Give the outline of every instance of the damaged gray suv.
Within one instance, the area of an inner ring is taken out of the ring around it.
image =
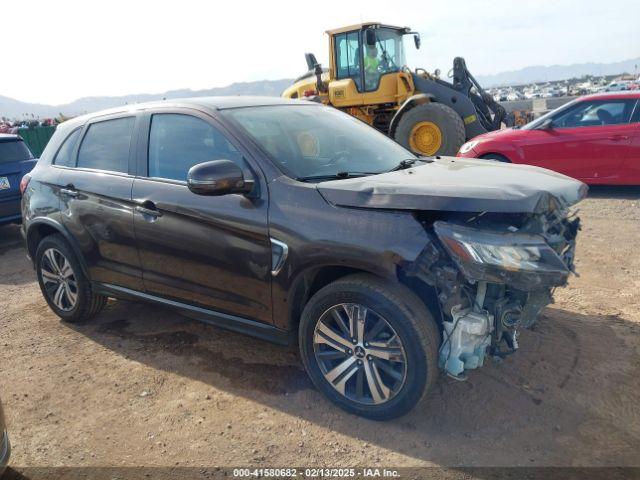
[[[60,125],[34,170],[23,179],[22,229],[44,298],[59,317],[73,323],[97,315],[109,297],[155,302],[212,324],[283,344],[298,343],[306,371],[318,389],[343,409],[372,419],[389,419],[409,412],[430,389],[441,371],[458,379],[482,365],[487,355],[504,355],[518,348],[517,331],[533,324],[555,287],[565,285],[571,271],[579,222],[568,209],[586,195],[586,187],[576,180],[539,168],[456,158],[420,158],[365,124],[339,111],[313,103],[269,98],[228,97],[181,100],[135,105],[73,119]]]

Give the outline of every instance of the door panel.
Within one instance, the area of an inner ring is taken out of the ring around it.
[[[133,204],[131,198],[133,176],[128,173],[135,129],[135,117],[129,116],[91,122],[83,131],[77,130],[69,135],[55,156],[54,164],[61,172],[58,182],[60,186],[60,205],[63,223],[78,242],[93,281],[112,284],[138,290],[143,290],[142,272],[133,229]]]
[[[137,177],[134,182],[133,197],[138,204],[157,209],[160,217],[137,211],[134,216],[135,232],[143,267],[145,288],[150,293],[265,322],[271,324],[270,285],[271,248],[268,236],[266,203],[260,200],[251,200],[241,195],[214,197],[195,195],[184,185]]]
[[[133,183],[133,200],[140,206],[134,215],[134,228],[142,265],[145,289],[149,293],[271,324],[271,246],[268,233],[266,184],[250,168],[239,145],[231,141],[224,128],[210,116],[187,109],[174,111],[161,110],[150,112],[144,123],[147,127],[140,137],[144,143],[138,150],[138,176]],[[187,173],[191,166],[202,162],[226,158],[237,163],[256,180],[264,197],[248,198],[242,195],[204,196],[192,193],[186,185]]]
[[[620,183],[623,184],[631,184],[640,185],[640,100],[636,106],[630,127],[631,142],[624,160],[622,176]]]
[[[629,122],[636,103],[634,99],[620,98],[578,101],[552,114],[550,128],[538,130],[531,130],[527,138],[523,138],[520,144],[526,163],[552,169],[592,184],[599,183],[618,183],[621,176],[621,167],[628,153],[631,142],[630,126]]]
[[[598,126],[531,131],[530,135],[520,141],[526,163],[553,170],[581,180],[605,182],[615,178],[619,175],[621,165],[630,142],[628,133],[629,125]]]
[[[77,240],[87,264],[92,281],[114,284],[137,290],[143,290],[141,269],[133,231],[133,205],[131,199],[131,190],[134,177],[103,172],[89,171],[64,168],[60,177],[61,193],[61,209],[64,225]]]

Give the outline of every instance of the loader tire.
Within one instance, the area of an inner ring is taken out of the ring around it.
[[[444,155],[456,155],[460,147],[466,140],[465,128],[462,119],[454,110],[447,106],[439,103],[425,103],[414,107],[402,116],[395,131],[394,137],[396,141],[416,154],[425,156]]]

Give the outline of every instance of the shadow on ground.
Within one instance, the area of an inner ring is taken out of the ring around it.
[[[640,362],[636,351],[621,338],[629,336],[636,340],[640,331],[637,325],[612,317],[587,316],[554,308],[548,309],[533,331],[523,332],[519,354],[499,363],[492,361],[484,368],[471,374],[469,381],[462,383],[443,377],[431,395],[413,413],[392,422],[378,423],[348,415],[331,404],[314,390],[304,371],[294,348],[279,347],[184,318],[174,312],[153,306],[114,300],[91,324],[70,327],[118,354],[158,369],[194,379],[230,393],[243,396],[349,436],[413,457],[445,465],[539,465],[540,455],[545,456],[544,465],[570,465],[573,461],[609,465],[622,465],[639,444],[640,427],[616,410],[620,402],[636,402]],[[572,453],[576,446],[583,452],[591,441],[594,453],[580,460]],[[618,446],[614,455],[600,448],[605,439]]]

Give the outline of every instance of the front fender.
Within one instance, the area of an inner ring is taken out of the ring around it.
[[[513,163],[523,163],[524,160],[522,148],[511,143],[499,143],[489,142],[485,143],[481,142],[472,149],[472,150],[465,155],[460,155],[469,158],[477,158],[489,154],[498,154],[503,156]]]

